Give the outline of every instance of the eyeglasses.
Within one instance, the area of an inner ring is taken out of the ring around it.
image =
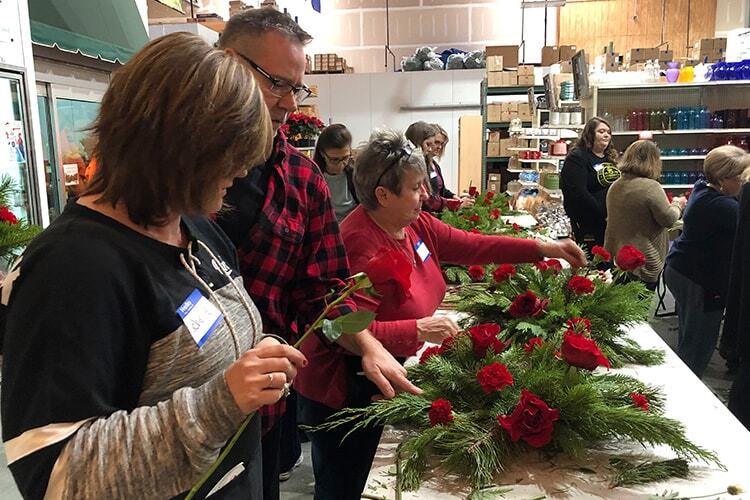
[[[296,86],[284,80],[273,77],[248,57],[236,51],[234,52],[238,55],[254,69],[269,81],[271,84],[270,92],[275,96],[280,98],[284,97],[290,93],[292,93],[297,103],[301,103],[313,94],[312,93],[311,89],[305,85]]]
[[[322,153],[325,159],[331,163],[334,164],[339,164],[344,163],[348,164],[352,159],[352,155],[350,154],[347,155],[343,157],[333,157],[329,156],[325,153]]]
[[[392,151],[387,155],[386,160],[388,163],[381,173],[376,182],[375,187],[380,186],[382,179],[386,172],[396,165],[404,158],[408,159],[414,151],[410,144],[405,147],[402,147],[394,151]],[[387,160],[391,157],[394,157],[389,161]]]

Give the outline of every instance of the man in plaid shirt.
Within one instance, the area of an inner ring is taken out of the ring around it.
[[[302,83],[305,67],[304,45],[312,38],[287,16],[272,9],[252,9],[233,16],[227,24],[220,40],[221,47],[244,63],[252,72],[262,89],[276,134],[273,151],[266,164],[250,169],[247,177],[237,180],[227,193],[226,202],[229,208],[216,219],[238,248],[240,266],[246,289],[261,312],[265,332],[278,334],[292,343],[325,307],[323,300],[325,294],[341,285],[349,275],[348,263],[331,202],[328,187],[318,167],[288,143],[283,133],[278,130],[301,101],[311,94]],[[355,335],[344,335],[338,342],[339,346],[361,356],[364,374],[378,386],[384,397],[393,397],[397,391],[420,392],[405,378],[406,371],[367,330]],[[285,409],[283,403],[265,412],[263,425],[264,495],[266,500],[279,498],[278,484],[280,444],[282,439],[297,439],[282,434],[279,422]],[[334,316],[344,314],[356,308],[352,302],[341,304]]]

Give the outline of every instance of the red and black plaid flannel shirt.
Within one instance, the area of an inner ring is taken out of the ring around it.
[[[261,209],[244,237],[236,241],[240,263],[240,269],[246,289],[258,308],[263,319],[265,332],[279,335],[293,343],[325,307],[324,296],[332,290],[341,287],[349,274],[349,267],[332,204],[328,187],[317,165],[289,144],[280,131],[275,140],[272,155],[263,167],[271,170],[267,186],[256,186],[256,193],[248,192],[246,196],[264,195],[264,200],[253,207]],[[284,400],[275,406],[262,408],[261,413],[264,417],[264,433],[271,428],[285,410]],[[217,221],[220,225],[242,223],[238,218],[246,217],[241,208],[224,212]],[[330,319],[357,309],[351,301],[341,305]],[[229,192],[229,199],[244,195],[236,190],[241,184],[236,183]]]

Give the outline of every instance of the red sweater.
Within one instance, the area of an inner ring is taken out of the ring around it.
[[[444,298],[446,287],[440,267],[441,262],[462,265],[501,263],[534,262],[540,259],[535,240],[476,234],[452,228],[425,212],[421,213],[419,218],[405,229],[406,237],[402,240],[395,240],[374,223],[362,206],[358,206],[341,224],[341,232],[347,252],[352,273],[365,271],[368,262],[379,250],[399,248],[415,262],[411,277],[410,297],[402,305],[397,302],[398,293],[381,290],[380,299],[364,294],[354,295],[358,308],[376,312],[377,316],[370,329],[375,337],[396,357],[414,356],[422,344],[417,337],[416,320],[433,315]],[[301,347],[309,362],[308,366],[300,371],[295,382],[295,388],[304,396],[335,409],[343,408],[347,393],[346,367],[343,354],[326,345],[316,336],[311,336]],[[423,261],[415,250],[415,246],[422,239],[431,255]]]

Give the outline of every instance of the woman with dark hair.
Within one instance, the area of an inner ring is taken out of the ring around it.
[[[615,165],[617,153],[611,142],[611,128],[608,122],[601,118],[595,116],[587,122],[579,139],[574,148],[565,159],[561,174],[560,186],[562,190],[564,208],[571,221],[576,241],[584,246],[589,253],[593,246],[602,246],[604,242],[607,215],[606,202],[607,192],[611,184],[621,176]]]
[[[332,124],[325,128],[321,133],[317,141],[313,159],[321,169],[331,192],[331,198],[338,223],[340,222],[359,204],[353,182],[353,172],[352,137],[350,131],[342,124]]]
[[[113,74],[92,129],[98,140],[93,152],[99,166],[82,195],[30,244],[12,270],[15,279],[3,282],[3,307],[7,306],[2,371],[2,430],[9,467],[24,498],[170,498],[185,495],[209,468],[248,414],[280,401],[305,358],[299,351],[262,334],[260,313],[244,289],[235,249],[225,234],[206,216],[220,209],[227,188],[270,155],[272,140],[271,120],[260,85],[234,55],[210,47],[196,35],[177,32],[151,41]],[[201,499],[216,488],[215,498],[262,499],[260,415],[251,419],[220,467],[214,470],[197,493]],[[172,131],[185,128],[178,138]]]
[[[447,141],[447,135],[442,127],[436,124],[430,124],[423,121],[419,121],[410,125],[405,132],[406,138],[413,144],[422,149],[428,173],[430,189],[428,200],[423,204],[423,209],[429,212],[439,212],[445,209],[456,210],[474,204],[474,199],[469,197],[461,199],[446,187],[442,172],[435,159],[442,157],[444,145]]]

